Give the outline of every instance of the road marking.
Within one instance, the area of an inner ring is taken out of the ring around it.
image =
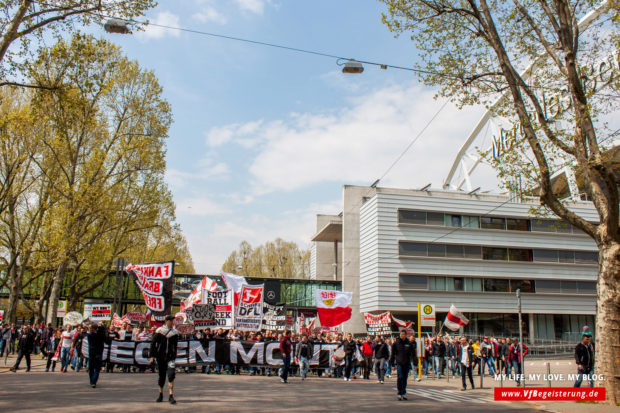
[[[492,401],[493,400],[480,395],[469,393],[461,393],[460,391],[448,389],[435,389],[419,387],[406,390],[409,394],[441,402],[460,403],[468,402],[469,403],[473,403],[484,404]]]

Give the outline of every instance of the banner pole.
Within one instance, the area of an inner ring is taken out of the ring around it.
[[[418,361],[418,376],[421,380],[422,375],[421,374],[422,370],[421,363],[422,365],[422,360],[421,360],[424,356],[424,351],[423,344],[421,338],[421,303],[419,302],[417,303],[418,311],[418,340],[420,347],[420,353],[422,356]]]

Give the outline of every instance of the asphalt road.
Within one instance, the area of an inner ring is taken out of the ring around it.
[[[497,402],[490,400],[489,395],[479,391],[462,392],[445,386],[416,386],[415,381],[409,386],[409,401],[396,400],[396,378],[389,379],[382,385],[372,381],[356,380],[349,382],[337,379],[311,377],[303,382],[297,377],[291,378],[288,384],[282,384],[276,377],[191,374],[177,373],[175,394],[178,404],[174,406],[165,403],[156,403],[156,375],[149,373],[114,373],[110,374],[102,373],[98,387],[93,390],[88,384],[88,374],[81,372],[54,373],[36,372],[25,373],[22,369],[19,373],[0,372],[0,411],[66,411],[70,408],[74,411],[99,411],[103,412],[126,411],[132,412],[162,410],[189,411],[248,411],[257,412],[292,411],[315,412],[351,410],[357,412],[382,412],[395,409],[402,411],[444,412],[456,409],[462,412],[530,412],[537,411],[515,403]]]

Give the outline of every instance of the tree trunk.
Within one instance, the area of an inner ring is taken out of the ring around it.
[[[600,247],[600,264],[597,289],[596,344],[595,358],[596,362],[596,373],[603,376],[602,385],[606,388],[607,401],[614,406],[620,401],[620,244],[615,242]]]
[[[56,325],[57,316],[56,316],[59,298],[62,291],[67,266],[67,262],[63,261],[59,266],[53,278],[53,282],[49,297],[49,302],[46,320],[48,324]]]
[[[21,280],[19,277],[20,272],[18,271],[16,266],[12,265],[9,269],[8,273],[9,283],[9,296],[7,309],[6,316],[6,322],[11,323],[16,323],[18,305],[20,300],[21,290]]]

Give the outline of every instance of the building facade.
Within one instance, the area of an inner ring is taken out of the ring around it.
[[[509,196],[467,194],[455,191],[414,190],[345,186],[343,192],[342,237],[342,289],[353,292],[353,318],[343,328],[355,332],[364,332],[363,313],[391,311],[398,318],[417,321],[417,303],[435,304],[437,315],[436,332],[452,303],[470,319],[465,333],[485,335],[514,335],[518,333],[516,289],[521,291],[524,335],[530,339],[574,339],[584,324],[594,328],[598,252],[593,240],[577,229],[556,219],[533,217],[531,211],[538,204],[515,202]],[[596,212],[589,202],[574,202],[571,207],[577,214],[593,222],[598,221]]]

